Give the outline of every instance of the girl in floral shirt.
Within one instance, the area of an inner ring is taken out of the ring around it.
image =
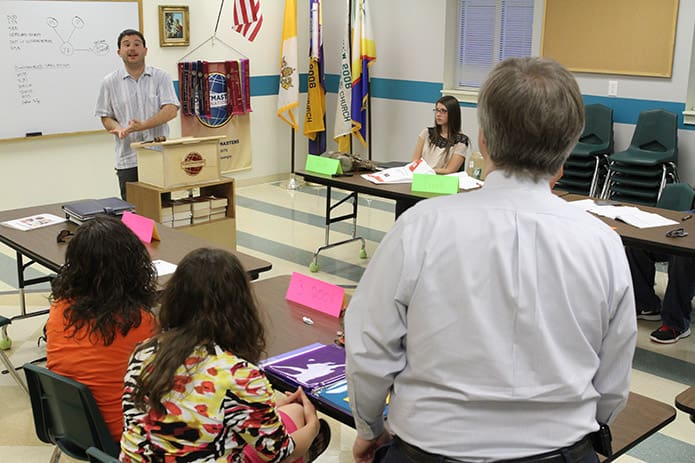
[[[265,348],[264,331],[246,273],[236,257],[224,250],[203,248],[192,252],[182,260],[163,293],[159,316],[161,332],[138,348],[133,354],[125,379],[123,405],[125,429],[121,441],[121,461],[128,462],[220,462],[294,461],[306,455],[321,427],[323,432],[319,453],[327,446],[326,423],[318,419],[315,409],[301,389],[276,401],[271,385],[256,364]]]

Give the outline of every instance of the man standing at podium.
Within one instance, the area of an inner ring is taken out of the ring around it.
[[[144,65],[147,52],[145,38],[138,30],[126,29],[118,36],[118,54],[124,62],[124,68],[116,70],[105,77],[100,90],[94,115],[101,117],[102,124],[108,132],[115,135],[115,165],[122,199],[126,199],[126,182],[138,182],[137,157],[135,150],[131,148],[131,143],[153,140],[159,137],[167,137],[169,133],[168,121],[172,120],[176,115],[180,104],[174,90],[172,79],[164,70]]]

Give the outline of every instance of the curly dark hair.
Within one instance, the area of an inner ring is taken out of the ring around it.
[[[74,336],[85,327],[91,341],[110,345],[118,332],[124,336],[132,329],[139,326],[142,320],[142,310],[149,311],[157,300],[157,277],[149,253],[138,237],[116,217],[99,216],[80,226],[68,245],[64,264],[52,284],[51,301],[68,300],[69,306],[64,312],[67,336]]]
[[[155,353],[152,361],[142,372],[135,385],[134,400],[137,407],[144,410],[150,407],[161,414],[166,412],[161,402],[162,397],[172,389],[175,372],[197,346],[204,346],[210,354],[214,354],[214,345],[252,363],[258,362],[265,349],[265,331],[248,277],[237,257],[223,249],[200,248],[191,252],[181,261],[162,294],[159,318],[161,332],[138,348],[142,350],[154,347]]]

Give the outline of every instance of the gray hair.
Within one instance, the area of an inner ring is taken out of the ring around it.
[[[497,168],[509,175],[527,177],[536,181],[556,174],[577,142],[584,125],[584,107],[580,91],[573,75],[554,60],[534,57],[521,58],[509,58],[498,64],[490,73],[480,90],[477,114],[480,127],[485,137],[490,158]]]

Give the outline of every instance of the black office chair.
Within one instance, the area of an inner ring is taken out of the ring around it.
[[[0,348],[0,360],[3,364],[7,371],[14,379],[17,383],[24,391],[28,393],[27,386],[18,374],[14,366],[4,351]],[[7,326],[12,323],[11,319],[1,316],[0,317],[0,327],[5,330]]]
[[[51,458],[51,463],[57,463],[62,452],[73,458],[84,461],[88,461],[87,448],[94,447],[114,457],[118,457],[119,447],[113,440],[96,402],[87,386],[78,382],[60,375],[45,368],[26,363],[23,368],[26,375],[37,437],[43,442],[57,445]]]
[[[95,447],[89,447],[86,452],[89,459],[89,462],[94,463],[120,463],[120,460],[110,455]]]

